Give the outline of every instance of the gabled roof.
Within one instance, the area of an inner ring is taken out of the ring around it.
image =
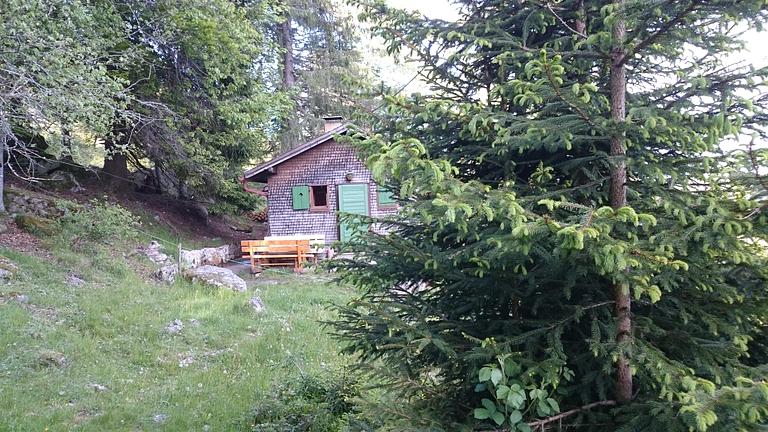
[[[270,170],[276,166],[317,146],[330,140],[336,135],[345,134],[349,129],[352,123],[346,123],[335,128],[315,138],[274,158],[271,160],[246,171],[243,177],[244,181],[266,181],[266,178],[271,174]]]

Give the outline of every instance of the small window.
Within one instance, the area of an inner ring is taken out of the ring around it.
[[[397,206],[397,202],[394,198],[392,192],[387,189],[383,187],[379,186],[377,189],[377,194],[379,207],[386,208],[391,208]]]
[[[328,185],[316,185],[310,187],[311,191],[310,198],[310,210],[328,210]]]

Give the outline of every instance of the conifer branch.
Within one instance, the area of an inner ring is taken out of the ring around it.
[[[546,72],[547,78],[551,85],[553,90],[559,99],[561,100],[572,109],[585,121],[591,126],[597,130],[603,130],[598,124],[594,122],[590,116],[580,107],[567,99],[563,94],[559,87],[556,83],[552,74],[550,67],[548,65],[544,68]]]
[[[575,408],[547,418],[528,423],[528,424],[533,430],[544,431],[546,426],[551,423],[560,421],[565,418],[593,408],[607,406],[616,406],[616,400],[604,400],[585,405],[581,407]]]
[[[587,36],[583,31],[576,30],[572,27],[561,17],[555,11],[552,6],[549,2],[545,3],[545,7],[563,26],[571,32],[580,37],[586,40]]]
[[[653,43],[660,37],[666,33],[677,24],[684,20],[686,16],[693,12],[698,4],[702,3],[702,0],[693,0],[690,5],[681,12],[674,18],[663,25],[656,31],[643,40],[630,51],[626,53],[620,61],[618,65],[624,65],[630,59],[647,47]]]

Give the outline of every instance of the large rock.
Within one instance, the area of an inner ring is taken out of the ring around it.
[[[65,205],[60,205],[59,201],[55,198],[27,191],[10,189],[5,191],[7,199],[7,212],[13,215],[21,214],[34,216],[39,218],[48,219],[56,219],[70,212]]]
[[[163,247],[158,241],[152,241],[147,247],[139,247],[138,251],[146,256],[151,262],[161,265],[153,273],[154,277],[164,282],[171,284],[175,281],[179,271],[177,263],[166,254],[162,252]]]
[[[216,248],[206,248],[195,250],[181,250],[181,266],[184,268],[194,268],[206,265],[212,265],[214,266],[224,264],[231,257],[230,252],[230,248],[227,244]]]
[[[155,271],[154,275],[158,279],[162,281],[170,284],[174,283],[178,274],[178,266],[175,264],[166,264]]]
[[[205,265],[200,267],[188,269],[183,272],[185,276],[195,282],[201,282],[215,287],[228,288],[238,292],[245,292],[247,289],[246,282],[229,269],[209,265]]]
[[[55,233],[55,226],[53,221],[28,214],[22,214],[16,216],[14,220],[17,226],[21,229],[32,234],[45,235],[51,235]]]
[[[142,247],[138,250],[145,255],[153,262],[159,264],[166,264],[171,262],[170,257],[162,252],[163,246],[158,242],[153,240],[147,247]]]

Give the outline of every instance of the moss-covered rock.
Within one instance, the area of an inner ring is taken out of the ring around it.
[[[51,220],[27,214],[16,215],[14,219],[17,226],[24,231],[38,235],[53,235],[56,231],[56,224]]]

